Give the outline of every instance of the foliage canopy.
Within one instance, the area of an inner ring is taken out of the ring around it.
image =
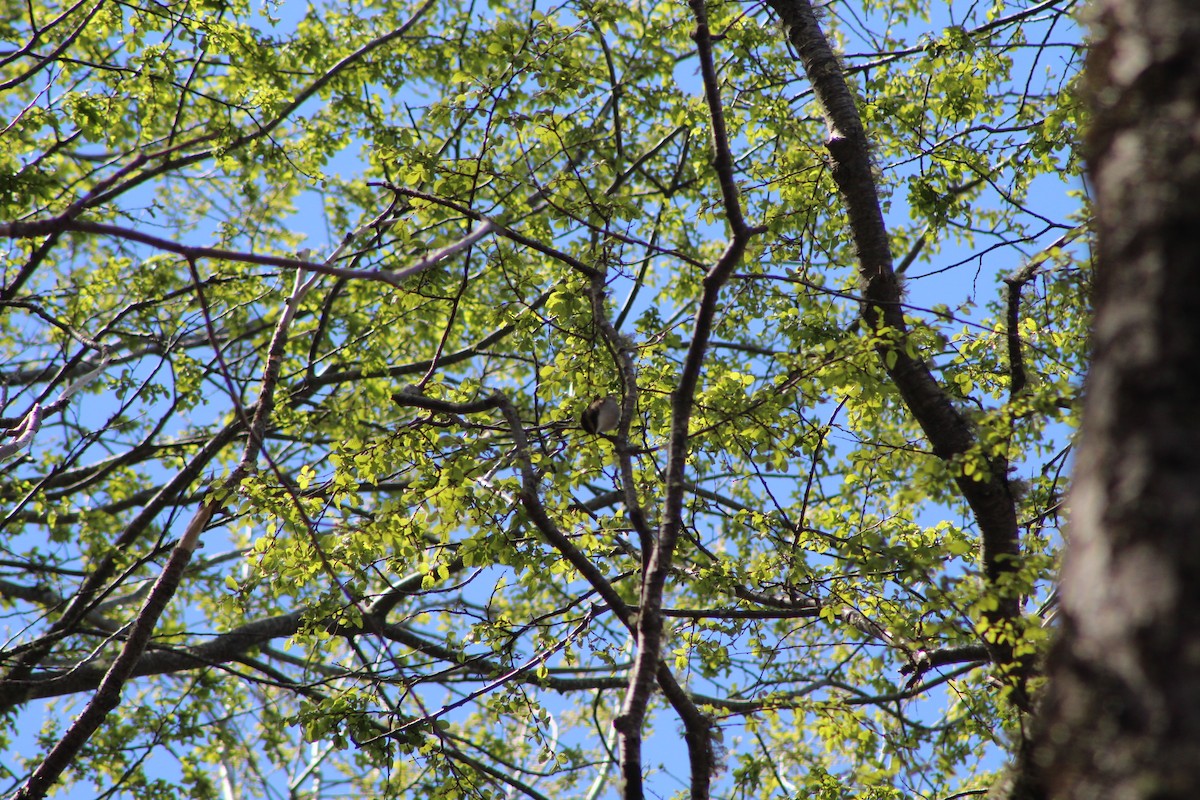
[[[903,0],[828,5],[578,0],[549,5],[385,0],[298,6],[216,1],[151,5],[85,1],[3,6],[0,179],[3,423],[0,704],[5,709],[3,777],[17,786],[42,764],[81,704],[100,709],[60,779],[136,796],[575,797],[942,797],[984,788],[1020,732],[1047,630],[1039,608],[1055,569],[1063,475],[1085,356],[1088,272],[1084,205],[1077,191],[1075,79],[1081,50],[1071,0],[942,4]],[[578,417],[595,397],[620,401],[620,427],[587,435]]]

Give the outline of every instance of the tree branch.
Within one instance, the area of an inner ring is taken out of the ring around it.
[[[958,488],[972,510],[980,531],[980,557],[985,575],[997,601],[994,609],[982,612],[989,628],[983,637],[993,652],[993,660],[1004,669],[1016,668],[1014,699],[1020,707],[1029,707],[1024,685],[1029,662],[1018,663],[1012,654],[1017,622],[1020,616],[1019,593],[1007,578],[1017,570],[1020,552],[1015,500],[1008,484],[1006,455],[978,454],[987,464],[988,470],[967,475],[956,463],[979,444],[969,422],[956,408],[923,361],[909,354],[908,331],[902,309],[900,283],[893,269],[892,256],[873,175],[868,141],[852,94],[839,63],[819,25],[809,0],[768,0],[780,18],[825,111],[829,130],[826,145],[832,159],[832,171],[847,211],[857,256],[863,302],[861,312],[865,328],[878,337],[877,353],[909,409],[928,438],[936,455],[951,465]]]
[[[15,800],[41,800],[114,708],[118,706],[122,690],[144,653],[159,619],[177,590],[193,553],[200,543],[200,537],[214,514],[224,503],[227,494],[236,489],[251,470],[262,449],[264,434],[274,407],[274,396],[290,327],[304,295],[313,283],[297,277],[293,290],[284,303],[268,349],[259,397],[253,417],[248,424],[247,439],[241,461],[218,490],[199,508],[172,552],[134,621],[121,652],[107,671],[97,691],[85,708],[17,792]]]
[[[614,722],[621,739],[621,766],[626,800],[641,800],[644,796],[641,759],[642,730],[655,678],[672,702],[684,699],[673,688],[674,680],[665,664],[660,664],[663,629],[662,598],[682,522],[692,409],[708,347],[721,289],[739,263],[751,237],[762,229],[748,227],[742,214],[714,60],[704,0],[689,0],[697,26],[692,36],[697,45],[701,72],[710,115],[715,149],[714,166],[720,183],[726,218],[733,235],[725,251],[705,276],[693,332],[679,380],[671,400],[671,425],[666,476],[666,493],[657,537],[644,566],[637,634],[637,652],[621,714]],[[707,719],[683,705],[683,719],[691,766],[691,800],[707,800],[715,758]]]

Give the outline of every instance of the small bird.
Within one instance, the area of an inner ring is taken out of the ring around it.
[[[616,428],[620,420],[620,408],[615,398],[611,395],[593,401],[583,412],[580,419],[583,430],[590,434],[597,434]]]

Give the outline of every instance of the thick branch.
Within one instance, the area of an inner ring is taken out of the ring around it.
[[[89,612],[101,590],[114,573],[121,554],[136,543],[149,529],[162,510],[171,504],[198,479],[203,469],[231,443],[241,429],[239,421],[234,419],[214,435],[196,455],[153,497],[113,543],[112,551],[99,562],[79,588],[70,604],[41,640],[28,649],[0,681],[0,709],[4,709],[24,701],[23,683],[35,665],[43,659],[59,639],[72,631]]]
[[[122,226],[72,219],[64,216],[38,221],[0,223],[0,235],[15,239],[30,238],[73,232],[112,237],[144,244],[166,252],[175,253],[189,260],[210,259],[302,270],[339,277],[381,282],[400,287],[408,278],[431,268],[444,259],[472,245],[492,231],[492,223],[485,221],[462,239],[433,252],[400,270],[361,270],[339,267],[333,264],[203,246],[187,245]]]
[[[123,648],[106,673],[97,691],[83,711],[16,793],[17,800],[29,800],[43,797],[119,702],[122,689],[132,674],[149,643],[154,630],[169,601],[176,593],[192,555],[200,543],[200,537],[214,514],[223,505],[225,493],[235,490],[251,469],[262,448],[264,434],[274,406],[274,397],[290,327],[303,296],[311,284],[301,281],[298,273],[294,289],[284,304],[269,347],[258,401],[249,428],[241,463],[223,482],[220,490],[199,508],[172,552],[133,623]]]
[[[469,414],[500,408],[513,435],[522,486],[520,501],[537,528],[552,546],[559,551],[597,592],[613,612],[627,625],[631,625],[631,614],[627,606],[604,575],[586,555],[579,550],[548,516],[541,502],[536,471],[532,464],[524,428],[515,409],[505,396],[498,392],[488,397],[468,403],[457,403],[430,398],[408,391],[396,393],[393,398],[397,403],[449,414]]]
[[[60,740],[41,762],[15,796],[16,800],[27,800],[44,797],[112,710],[119,705],[121,692],[148,644],[158,620],[173,596],[202,532],[216,508],[216,501],[211,501],[203,506],[192,520],[179,545],[175,548],[132,626],[123,649],[105,675],[92,699]]]
[[[979,443],[973,429],[922,360],[910,356],[906,343],[908,332],[902,311],[900,283],[894,271],[888,237],[872,171],[869,146],[854,99],[838,61],[818,23],[809,0],[769,0],[772,7],[780,17],[828,118],[829,137],[826,143],[832,159],[832,172],[845,204],[854,241],[863,296],[862,315],[865,327],[879,336],[877,351],[906,405],[927,436],[937,457],[952,463],[968,454]],[[1017,569],[1019,535],[1014,498],[1008,488],[1006,458],[980,453],[990,467],[985,474],[957,471],[956,484],[972,510],[980,530],[982,567],[998,601],[996,610],[984,613],[993,630],[988,639],[998,665],[1013,664],[1011,634],[1003,634],[1020,617],[1019,596],[1005,579]],[[1018,680],[1017,702],[1024,703],[1022,681]]]
[[[692,337],[671,403],[671,425],[666,476],[666,494],[657,536],[644,567],[637,635],[637,652],[622,712],[615,722],[621,741],[621,765],[626,800],[640,800],[644,796],[641,760],[642,730],[653,685],[656,679],[683,719],[691,766],[691,798],[703,800],[709,796],[710,775],[715,762],[708,721],[685,701],[684,693],[675,691],[669,669],[660,663],[663,625],[662,598],[682,523],[692,407],[699,383],[722,288],[740,261],[751,236],[760,231],[747,225],[741,211],[714,60],[704,0],[690,0],[696,26],[694,34],[714,137],[715,167],[732,236],[726,251],[706,274]]]

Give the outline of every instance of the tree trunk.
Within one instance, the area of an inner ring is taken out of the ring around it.
[[[1073,800],[1200,798],[1200,197],[1200,5],[1191,0],[1103,0],[1093,6],[1094,45],[1087,71],[1093,122],[1087,145],[1095,196],[1098,243],[1095,295],[1094,349],[1071,503],[1072,514],[1062,590],[1062,636],[1049,662],[1050,681],[1021,797]]]

